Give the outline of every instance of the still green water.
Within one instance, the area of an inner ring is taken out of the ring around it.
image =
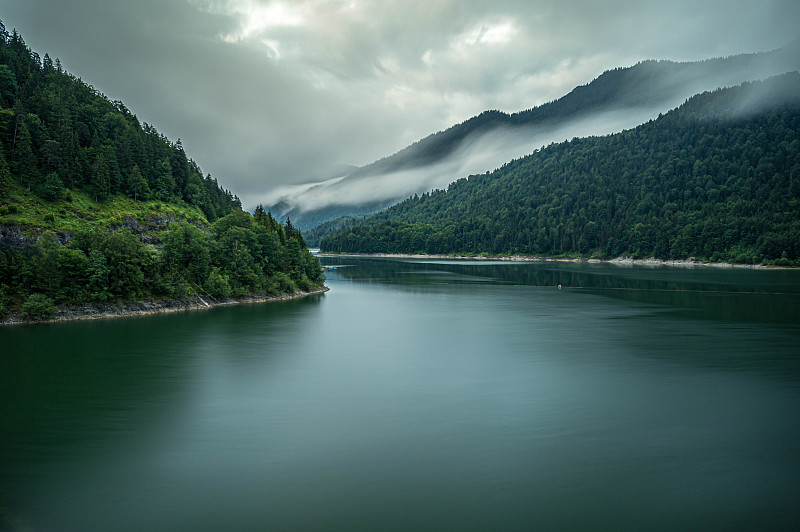
[[[529,529],[800,529],[800,272],[628,267],[597,265],[323,258],[322,263],[341,266],[328,274],[329,293],[301,300],[127,319],[0,328],[0,525],[24,530]]]

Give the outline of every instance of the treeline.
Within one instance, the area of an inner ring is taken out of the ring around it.
[[[309,246],[315,247],[319,247],[321,240],[326,236],[339,233],[353,226],[358,225],[366,220],[367,216],[342,216],[322,223],[314,228],[304,232],[304,237]]]
[[[174,144],[149,124],[143,124],[119,101],[111,101],[88,84],[64,71],[59,60],[45,54],[43,58],[29,48],[15,29],[10,35],[0,21],[0,197],[9,186],[16,184],[34,192],[48,202],[69,197],[69,189],[84,189],[96,201],[102,201],[114,194],[122,194],[137,200],[156,199],[168,202],[182,201],[200,208],[210,222],[241,206],[239,200],[209,175],[204,176],[198,165],[186,155],[179,139]]]
[[[0,317],[10,312],[17,312],[30,319],[46,318],[55,311],[55,305],[93,302],[130,301],[145,298],[186,299],[196,297],[220,302],[232,296],[292,293],[296,290],[310,291],[322,285],[324,277],[317,259],[308,250],[301,234],[289,221],[283,225],[259,208],[254,215],[237,210],[219,219],[207,230],[186,223],[177,225],[161,235],[161,248],[144,244],[126,229],[111,232],[106,229],[74,234],[68,244],[61,244],[54,232],[45,232],[34,245],[0,245]]]
[[[323,238],[320,249],[331,252],[459,253],[474,254],[573,255],[609,258],[623,255],[677,259],[691,257],[745,263],[800,264],[800,73],[791,73],[776,78],[694,96],[681,107],[635,129],[606,137],[578,139],[548,146],[527,157],[509,163],[494,172],[457,181],[446,191],[439,190],[413,197],[337,235]]]

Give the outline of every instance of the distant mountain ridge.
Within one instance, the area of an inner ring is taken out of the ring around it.
[[[342,178],[321,183],[294,196],[286,196],[270,208],[279,219],[289,216],[298,227],[309,229],[335,217],[370,214],[412,195],[443,187],[460,177],[492,170],[512,159],[526,155],[541,146],[576,136],[602,135],[634,127],[679,105],[695,94],[800,69],[800,39],[792,44],[774,51],[739,55],[695,62],[643,61],[633,66],[608,70],[588,84],[578,86],[562,98],[521,112],[510,114],[495,110],[486,111],[461,123],[426,137],[392,155],[355,170]]]
[[[476,175],[453,182],[448,188],[413,197],[322,240],[321,251],[341,252],[576,256],[606,258],[625,257],[671,259],[700,259],[752,264],[800,265],[800,73],[792,72],[764,80],[695,95],[683,105],[632,130],[606,136],[581,138],[548,146],[524,158],[511,161],[493,173]]]
[[[774,75],[776,68],[785,72],[800,69],[800,41],[769,53],[746,54],[702,61],[681,63],[665,60],[647,60],[630,67],[620,67],[606,71],[590,83],[576,87],[564,97],[524,111],[509,114],[496,110],[486,111],[444,131],[433,134],[388,157],[356,170],[349,177],[369,175],[429,164],[452,152],[457,145],[472,135],[484,133],[498,127],[525,127],[533,125],[543,127],[589,113],[612,111],[622,108],[646,107],[660,103],[675,107],[694,94],[723,87],[738,85],[744,81],[762,79]],[[742,79],[742,72],[748,72],[747,79]],[[711,79],[718,86],[708,87]]]

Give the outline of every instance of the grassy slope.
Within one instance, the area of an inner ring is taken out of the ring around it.
[[[0,224],[7,226],[17,226],[50,230],[61,232],[80,232],[102,227],[117,226],[133,218],[144,225],[152,225],[152,219],[183,219],[197,225],[208,225],[206,218],[198,208],[182,203],[166,203],[159,201],[135,201],[123,195],[114,195],[105,201],[97,203],[85,192],[78,190],[72,190],[66,195],[68,199],[61,199],[54,202],[49,202],[15,184],[10,187],[10,191],[0,197]]]

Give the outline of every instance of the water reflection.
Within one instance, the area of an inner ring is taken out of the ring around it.
[[[354,281],[389,283],[403,287],[444,283],[492,283],[546,287],[577,291],[634,302],[653,304],[674,309],[675,314],[695,319],[794,324],[800,323],[800,271],[735,269],[700,267],[691,268],[661,267],[629,267],[607,264],[559,263],[514,263],[487,261],[458,261],[411,259],[400,260],[402,267],[397,266],[398,260],[374,258],[349,258],[323,256],[325,264],[343,265],[327,275]]]
[[[106,320],[68,322],[11,327],[0,329],[0,441],[0,467],[4,472],[0,493],[15,489],[15,472],[25,469],[46,475],[51,464],[61,462],[67,457],[85,456],[104,441],[118,439],[155,423],[170,423],[169,414],[161,405],[170,404],[173,409],[187,402],[197,371],[207,363],[205,354],[242,361],[242,354],[251,353],[250,346],[263,344],[265,334],[290,333],[298,327],[297,316],[310,317],[323,296],[313,296],[300,300],[266,304],[216,308],[212,310]],[[273,355],[288,354],[290,350],[275,349]],[[271,359],[268,355],[259,357],[259,364]]]
[[[772,305],[797,315],[796,273],[620,268],[604,265],[324,259],[346,265],[328,273],[331,291],[324,296],[271,305],[241,306],[145,318],[0,329],[0,400],[0,529],[9,520],[25,530],[196,530],[436,528],[454,529],[798,529],[800,410],[799,325],[763,308]]]

